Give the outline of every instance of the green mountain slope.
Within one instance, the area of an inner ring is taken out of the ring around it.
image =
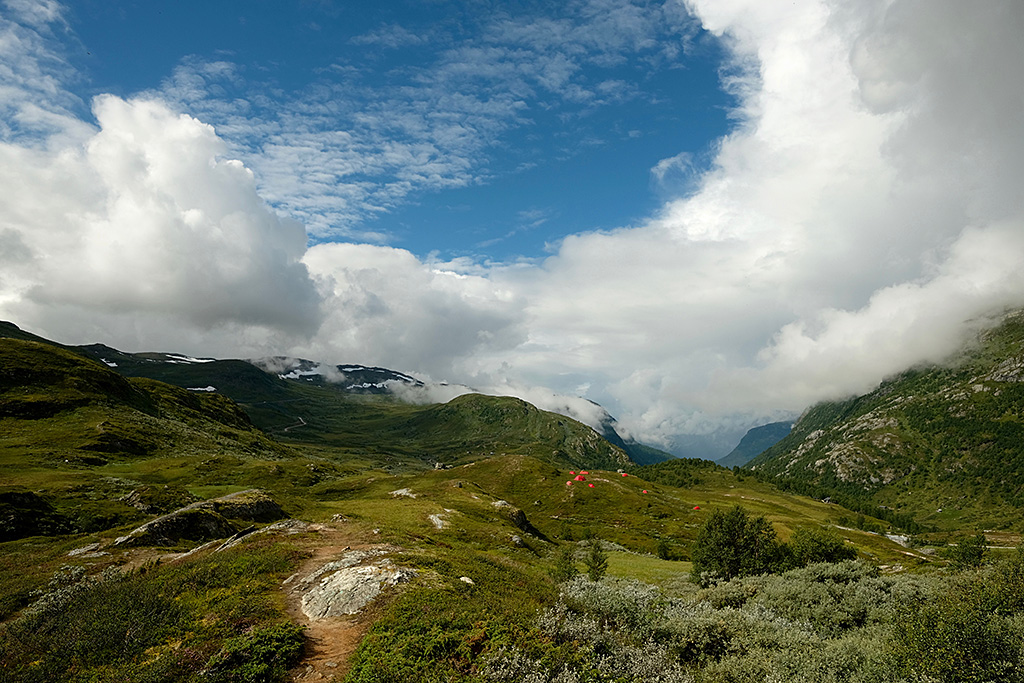
[[[747,432],[733,451],[716,461],[724,467],[735,467],[744,465],[778,442],[790,433],[793,423],[787,421],[772,423],[752,428]]]
[[[632,470],[623,452],[583,425],[515,399],[465,395],[444,405],[414,406],[380,395],[351,395],[314,383],[236,383],[234,391],[249,386],[247,412],[218,392],[192,391],[148,378],[119,376],[121,363],[148,361],[103,347],[99,361],[39,340],[0,338],[0,679],[15,681],[88,680],[120,681],[335,680],[363,681],[476,680],[489,659],[520,642],[542,657],[550,645],[535,629],[537,612],[553,604],[558,588],[552,575],[560,550],[583,554],[591,537],[603,539],[612,577],[687,587],[691,547],[708,515],[739,505],[766,517],[786,540],[803,528],[831,527],[873,564],[918,567],[934,563],[933,557],[898,546],[880,534],[839,527],[850,511],[810,498],[780,493],[776,487],[705,461],[672,461]],[[308,598],[344,571],[376,578],[396,568],[404,573],[357,614],[316,620],[305,611]],[[232,387],[232,366],[156,353],[152,364],[162,372],[192,373],[206,366]],[[225,506],[244,507],[264,495],[292,518],[274,524],[256,516],[228,518]],[[223,511],[220,523],[177,538],[161,530],[170,518],[211,522]],[[321,643],[361,643],[350,659],[344,649],[323,654]],[[725,585],[722,606],[738,598]],[[693,624],[701,639],[709,621]],[[256,487],[265,493],[235,495]]]
[[[981,335],[977,342],[964,349],[949,366],[913,369],[887,381],[872,393],[848,400],[815,405],[796,423],[790,435],[747,465],[761,476],[790,484],[798,490],[839,493],[869,501],[938,528],[1023,528],[1024,488],[1024,314],[1020,312],[1009,315],[1000,326]]]
[[[198,459],[209,454],[249,459],[283,457],[288,451],[254,427],[245,413],[222,395],[191,392],[147,379],[127,379],[100,364],[52,344],[0,337],[0,467],[4,473],[0,496],[0,538],[10,538],[45,530],[99,529],[140,518],[138,510],[117,499],[132,489],[113,473],[143,461]],[[46,510],[45,519],[36,524],[31,510]]]

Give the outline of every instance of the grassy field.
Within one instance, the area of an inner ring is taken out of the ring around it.
[[[127,548],[113,543],[139,525],[188,503],[259,487],[290,516],[345,535],[346,543],[388,548],[393,561],[417,571],[415,580],[382,596],[365,614],[370,628],[352,659],[348,680],[478,680],[496,653],[520,648],[552,661],[575,661],[568,645],[557,645],[537,624],[538,615],[556,604],[563,589],[553,578],[561,549],[574,548],[583,569],[581,552],[593,538],[610,544],[608,577],[658,586],[668,595],[695,595],[689,559],[697,534],[709,516],[737,505],[768,520],[784,542],[801,527],[834,529],[868,564],[906,573],[945,571],[941,555],[903,547],[881,533],[887,524],[825,502],[785,493],[752,477],[700,461],[635,468],[618,451],[572,420],[537,410],[515,399],[467,396],[444,406],[411,406],[378,397],[351,397],[319,387],[261,385],[245,370],[252,399],[249,416],[223,397],[116,374],[103,365],[41,343],[0,339],[0,532],[0,681],[280,680],[302,654],[303,635],[290,627],[281,583],[318,552],[318,534],[254,536],[224,554],[201,546],[207,538],[184,538],[169,544]],[[992,542],[1009,546],[1015,537],[1002,533]],[[673,560],[656,556],[667,548]],[[573,479],[584,468],[585,482]]]

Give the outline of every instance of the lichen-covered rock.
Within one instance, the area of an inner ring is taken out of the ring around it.
[[[135,529],[127,535],[116,539],[115,545],[139,546],[144,545],[172,545],[181,540],[207,540],[227,537],[235,534],[237,530],[225,517],[210,509],[192,506],[184,508],[157,518]]]
[[[193,503],[142,525],[126,536],[117,539],[114,545],[169,545],[181,540],[207,540],[225,538],[235,534],[239,531],[228,519],[256,522],[269,522],[288,517],[278,504],[263,490],[251,489],[221,497]]]
[[[324,576],[302,596],[301,604],[303,613],[312,620],[355,614],[380,594],[384,587],[394,586],[407,581],[415,574],[414,570],[395,566],[387,558],[368,565],[341,568]]]
[[[271,522],[288,517],[279,504],[264,491],[259,489],[251,489],[194,504],[192,506],[204,506],[211,503],[213,510],[229,519],[239,519],[257,522]]]

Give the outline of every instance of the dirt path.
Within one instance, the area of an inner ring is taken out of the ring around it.
[[[290,680],[296,683],[305,683],[315,681],[342,681],[349,670],[349,660],[369,628],[372,622],[365,614],[310,620],[302,610],[302,592],[293,588],[291,580],[284,588],[287,603],[286,610],[289,617],[296,623],[306,626],[307,650],[302,662],[290,671]],[[354,534],[334,527],[323,525],[314,525],[317,535],[315,546],[311,548],[312,554],[300,567],[295,578],[307,576],[325,564],[338,559],[350,550],[370,550],[383,547],[379,544],[365,543]]]

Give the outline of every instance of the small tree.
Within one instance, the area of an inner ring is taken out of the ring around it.
[[[783,546],[778,542],[776,533],[764,516],[750,517],[745,509],[738,505],[726,512],[714,511],[699,532],[692,548],[691,558],[693,563],[692,579],[705,586],[711,577],[716,576],[726,580],[742,576],[766,573],[780,568],[784,558]]]
[[[586,557],[585,562],[588,576],[591,581],[599,581],[606,573],[608,566],[607,556],[603,549],[599,540],[595,538],[590,541],[590,549]]]
[[[837,562],[856,558],[857,554],[855,549],[848,545],[844,541],[835,531],[818,527],[799,527],[795,531],[790,542],[793,557],[796,565],[801,566],[819,562]]]
[[[982,566],[988,552],[986,535],[980,533],[973,536],[968,536],[960,538],[955,546],[949,547],[947,554],[955,566],[962,568],[970,568]]]
[[[579,573],[575,563],[574,545],[566,545],[561,547],[552,574],[555,581],[560,583],[568,581],[576,577]]]

